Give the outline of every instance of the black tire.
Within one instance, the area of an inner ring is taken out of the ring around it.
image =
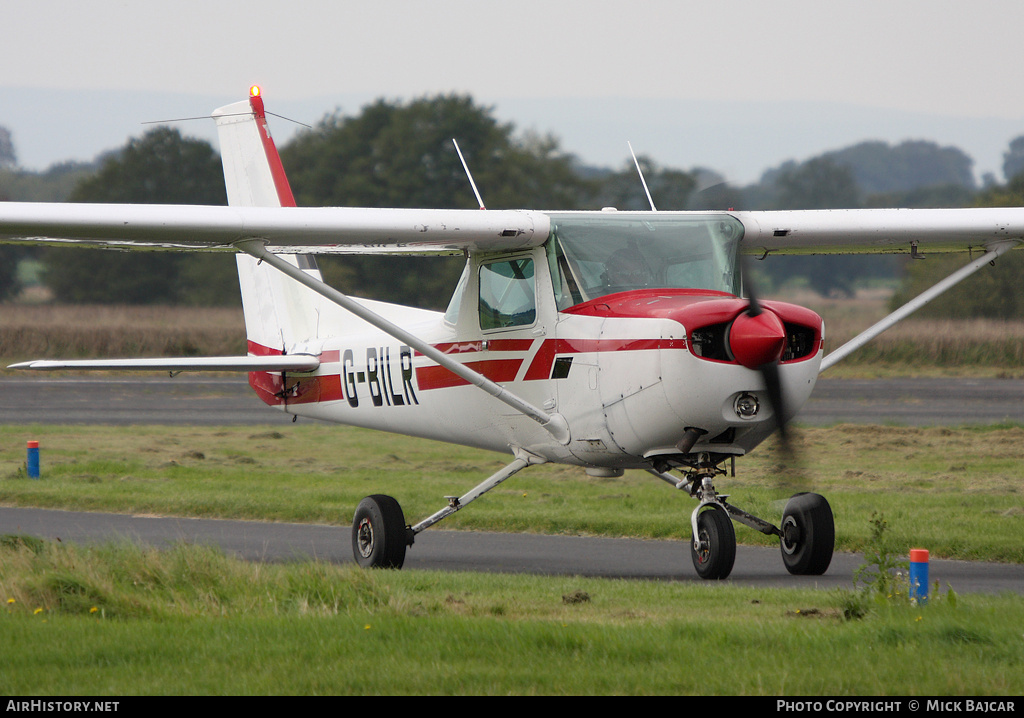
[[[399,504],[394,498],[384,495],[374,495],[362,499],[355,512],[352,533],[352,545],[354,558],[357,564],[364,568],[383,568],[400,569],[404,563],[406,548],[406,525],[403,512]]]
[[[788,571],[794,575],[822,575],[828,568],[833,557],[835,538],[834,517],[829,504],[823,496],[811,493],[801,493],[793,496],[787,503],[783,515],[782,528],[783,536],[780,542],[783,561]]]
[[[723,509],[714,506],[698,515],[697,525],[701,546],[699,551],[695,549],[691,539],[691,556],[694,567],[701,578],[708,580],[722,580],[730,575],[735,561],[736,551],[735,531],[730,518]]]

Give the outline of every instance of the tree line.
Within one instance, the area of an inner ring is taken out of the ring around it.
[[[280,148],[297,203],[306,206],[476,208],[476,201],[451,140],[457,138],[488,208],[591,209],[612,206],[625,210],[650,208],[631,158],[616,169],[587,166],[561,148],[557,137],[530,132],[521,133],[467,96],[445,95],[406,102],[378,100],[353,117],[333,113]],[[1024,139],[1011,142],[1004,161],[1005,185],[988,176],[980,188],[975,184],[971,158],[958,149],[918,140],[901,143],[864,142],[801,162],[791,161],[766,171],[758,182],[744,187],[731,186],[715,170],[664,168],[648,157],[638,159],[658,209],[806,209],[901,206],[916,207],[1024,205]],[[210,144],[160,126],[91,164],[57,166],[40,175],[19,171],[10,134],[0,131],[0,199],[66,199],[77,202],[222,204],[226,201],[219,156]],[[15,266],[34,251],[43,268],[43,279],[58,301],[88,303],[152,303],[227,304],[239,302],[233,258],[229,255],[161,252],[125,253],[64,248],[40,250],[0,245],[0,297],[19,291]],[[322,256],[325,278],[340,289],[354,295],[437,308],[445,305],[462,266],[462,258]],[[757,268],[765,283],[778,287],[797,276],[822,294],[849,292],[864,277],[903,275],[905,259],[888,257],[771,257]],[[1009,286],[999,283],[990,302],[959,302],[957,309],[992,316],[1021,316]],[[912,262],[901,292],[907,293],[930,278],[944,261]],[[996,270],[1012,276],[1019,261],[1015,253],[1001,260]]]

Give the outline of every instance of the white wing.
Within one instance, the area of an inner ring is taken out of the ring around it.
[[[0,203],[0,240],[31,243],[71,242],[116,248],[229,249],[234,242],[249,239],[265,239],[268,249],[276,253],[352,253],[375,252],[450,253],[526,248],[544,243],[550,226],[544,213],[529,211],[384,209],[95,204],[27,203]]]
[[[410,209],[258,207],[36,203],[0,202],[0,241],[23,243],[72,243],[126,249],[231,250],[235,241],[263,239],[269,251],[277,253],[450,253],[512,250],[542,245],[550,233],[550,220],[545,212],[525,210],[436,210]],[[959,209],[883,209],[728,212],[743,223],[746,250],[791,253],[909,252],[913,242],[930,251],[964,251],[1004,240],[1024,240],[1024,208],[967,208]]]
[[[774,253],[886,253],[909,252],[914,244],[934,252],[981,249],[996,242],[1024,239],[1024,208],[964,208],[960,209],[881,209],[739,212],[732,213],[744,224],[744,245],[748,251],[770,251]]]

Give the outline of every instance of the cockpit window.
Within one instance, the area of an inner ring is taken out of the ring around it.
[[[610,213],[602,216],[563,214],[551,214],[554,245],[549,248],[549,263],[554,264],[552,275],[563,287],[562,296],[572,295],[573,304],[617,292],[647,288],[700,289],[716,290],[738,295],[740,290],[736,261],[743,225],[727,215],[660,216],[649,214]]]
[[[479,276],[479,306],[480,328],[485,330],[533,325],[536,318],[536,309],[533,260],[529,256],[507,260],[488,263],[481,266]]]

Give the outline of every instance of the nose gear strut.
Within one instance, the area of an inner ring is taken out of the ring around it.
[[[699,503],[690,516],[692,535],[691,551],[695,569],[703,578],[724,579],[731,573],[735,557],[735,534],[729,520],[745,525],[766,535],[779,537],[786,569],[797,575],[820,575],[828,568],[834,548],[834,522],[831,510],[824,498],[816,494],[802,493],[791,498],[783,514],[782,529],[729,503],[727,495],[719,494],[714,485],[714,478],[727,472],[720,466],[728,457],[701,452],[694,456],[682,479],[655,468],[648,470],[655,476],[690,494]]]

